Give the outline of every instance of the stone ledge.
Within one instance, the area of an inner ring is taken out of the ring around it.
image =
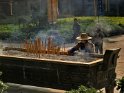
[[[7,93],[65,93],[65,91],[63,90],[55,89],[42,87],[32,86],[28,85],[24,85],[12,83],[7,83],[8,87],[9,85],[9,90],[8,88]]]

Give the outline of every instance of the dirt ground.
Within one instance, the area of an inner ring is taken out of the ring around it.
[[[124,35],[120,35],[122,36],[114,36],[110,38],[105,38],[104,42],[105,40],[104,45],[104,50],[112,48],[121,48],[121,50],[119,54],[119,57],[117,61],[116,74],[117,72],[117,78],[122,78],[120,77],[124,76],[124,42],[123,44],[124,40]]]

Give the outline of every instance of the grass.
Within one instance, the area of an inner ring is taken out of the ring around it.
[[[3,24],[5,25],[0,25],[0,32],[11,32],[15,31],[19,29],[19,26],[18,25],[10,24]]]
[[[115,30],[113,29],[117,29],[119,28],[118,24],[123,24],[124,26],[124,17],[98,17],[100,18],[96,17],[90,17],[92,16],[87,17],[83,16],[85,17],[77,17],[81,26],[81,31],[84,31],[85,32],[89,26],[93,26],[92,27],[96,25],[96,22],[97,24],[99,20],[99,23],[106,24],[110,26],[111,26],[112,29]],[[57,26],[61,33],[62,32],[63,34],[63,31],[72,31],[73,19],[74,18],[59,18],[57,21]],[[0,25],[0,32],[11,32],[15,31],[19,29],[19,25],[15,24],[17,25],[13,24],[4,24]]]
[[[81,26],[81,32],[87,32],[87,30],[93,30],[94,28],[95,27],[96,27],[98,23],[99,23],[99,24],[101,27],[102,28],[105,30],[109,31],[112,30],[121,29],[121,27],[117,24],[121,24],[124,25],[124,17],[108,17],[104,16],[103,18],[103,16],[97,17],[89,17],[91,16],[87,17],[83,16],[85,17],[77,17],[77,19],[78,19]],[[58,29],[59,29],[61,33],[66,32],[64,31],[68,31],[72,32],[73,18],[61,18],[63,19],[58,19],[57,22]]]
[[[111,23],[114,24],[118,24],[119,23],[124,24],[124,17],[109,17],[105,16],[95,17],[90,16],[88,17],[82,16],[84,17],[75,17],[78,18],[80,22],[83,22],[89,20],[98,20],[98,17],[102,22],[102,20],[106,20],[106,21]],[[57,22],[60,23],[69,23],[73,22],[73,18],[60,18],[60,20],[59,18]]]
[[[84,32],[88,33],[92,33],[92,30],[93,32],[96,28],[97,27],[99,26],[102,30],[103,31],[106,33],[106,36],[111,36],[111,31],[114,35],[120,33],[121,33],[123,32],[118,32],[118,30],[122,31],[120,30],[124,29],[124,27],[122,27],[118,25],[121,24],[124,26],[124,17],[112,17],[102,16],[98,17],[98,16],[95,17],[89,16],[88,17],[84,16],[82,17],[75,17],[78,19],[80,26],[81,24],[81,29],[80,33]],[[61,35],[65,37],[67,42],[68,41],[69,41],[72,36],[73,32],[72,25],[73,27],[73,21],[74,17],[70,18],[62,18],[57,20],[57,28]],[[113,31],[115,32],[112,32]]]

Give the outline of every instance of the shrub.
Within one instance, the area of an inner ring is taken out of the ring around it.
[[[8,90],[8,86],[0,80],[0,93],[3,93],[7,88]],[[0,72],[0,75],[2,75],[2,72]]]
[[[120,93],[124,93],[124,75],[121,79],[117,79],[116,84],[117,82],[117,90],[120,90]]]
[[[80,85],[78,89],[73,89],[69,91],[65,92],[68,93],[102,93],[102,91],[98,91],[94,88],[89,88],[82,85],[81,86]]]
[[[0,32],[0,39],[2,40],[6,40],[6,39],[11,37],[11,32]]]

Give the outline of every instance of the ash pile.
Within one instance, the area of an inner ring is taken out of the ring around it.
[[[69,46],[65,44],[61,46],[58,46],[53,43],[55,42],[53,42],[51,37],[47,38],[47,40],[43,41],[39,38],[35,38],[37,39],[33,42],[29,41],[25,41],[24,43],[20,44],[9,44],[5,46],[3,46],[3,48],[1,52],[1,55],[13,56],[18,57],[32,58],[39,59],[44,59],[57,60],[66,61],[81,62],[89,62],[97,60],[98,58],[91,57],[89,54],[81,52],[77,52],[75,56],[69,56],[67,51],[68,47],[66,46]]]

